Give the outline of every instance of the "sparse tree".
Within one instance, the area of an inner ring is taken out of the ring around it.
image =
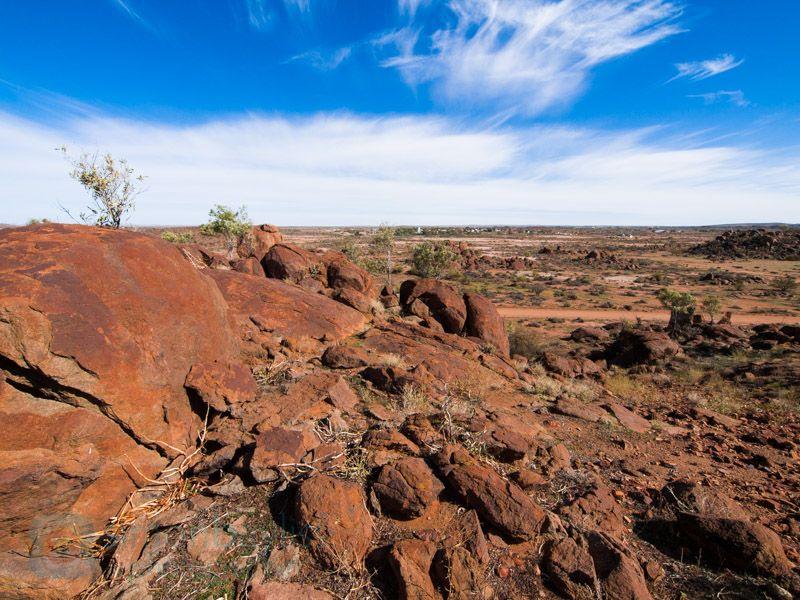
[[[69,158],[65,145],[57,150],[63,153],[72,166],[70,176],[81,184],[91,196],[92,201],[83,212],[79,213],[79,219],[87,224],[117,229],[121,227],[123,220],[128,218],[135,207],[135,199],[142,191],[141,185],[145,178],[143,175],[136,175],[134,169],[130,167],[125,159],[116,159],[108,153],[101,157],[84,153],[77,159]],[[68,210],[64,209],[67,214],[72,217]]]
[[[714,295],[709,295],[704,298],[702,302],[702,307],[709,317],[711,323],[713,324],[716,316],[721,312],[721,301],[719,297]]]
[[[663,288],[657,292],[656,296],[663,306],[670,311],[670,315],[669,328],[671,333],[675,334],[686,326],[690,322],[691,317],[695,310],[696,304],[694,296],[687,292],[682,292],[668,288]]]
[[[383,222],[373,236],[370,242],[370,249],[375,256],[380,267],[380,271],[385,273],[386,283],[391,285],[391,275],[393,267],[393,255],[395,243],[395,230],[396,229]]]
[[[456,257],[455,253],[450,246],[448,242],[442,241],[433,242],[427,241],[415,246],[413,252],[413,265],[417,274],[423,277],[432,277],[436,278],[440,277],[444,270],[451,266]]]
[[[203,235],[220,235],[224,237],[229,258],[233,257],[235,248],[249,235],[252,228],[252,224],[248,217],[246,207],[242,206],[237,210],[218,204],[209,211],[209,222],[201,226],[200,230]]]

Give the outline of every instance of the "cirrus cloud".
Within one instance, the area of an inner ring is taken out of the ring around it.
[[[693,62],[676,63],[675,66],[678,72],[669,82],[684,78],[688,78],[694,81],[700,81],[726,72],[735,69],[743,64],[744,60],[737,60],[732,54],[724,54],[716,58]]]
[[[454,23],[421,36],[422,26],[412,19],[420,2],[400,1],[401,11],[411,14],[412,20],[406,27],[380,38],[380,42],[394,45],[396,52],[384,60],[384,66],[397,68],[411,85],[431,82],[439,97],[448,102],[488,105],[535,115],[572,102],[585,90],[591,71],[600,64],[637,51],[682,31],[676,20],[681,14],[680,4],[666,0],[467,0],[450,0],[446,4]]]

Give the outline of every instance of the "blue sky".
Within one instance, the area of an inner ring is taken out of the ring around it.
[[[796,0],[696,0],[31,0],[0,3],[0,222],[23,222],[31,217],[65,218],[58,205],[78,209],[86,200],[53,147],[66,144],[72,153],[111,151],[149,177],[132,222],[139,224],[188,224],[202,222],[211,204],[247,205],[254,220],[288,225],[484,223],[569,224],[696,224],[733,222],[800,221],[800,3]]]

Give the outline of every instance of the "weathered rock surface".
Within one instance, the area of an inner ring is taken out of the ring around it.
[[[467,314],[464,330],[467,335],[477,337],[493,346],[502,356],[509,357],[509,343],[508,336],[505,330],[505,323],[493,303],[483,296],[473,293],[465,293],[464,298]]]
[[[423,318],[430,316],[440,323],[446,333],[459,333],[463,330],[467,316],[466,304],[460,294],[450,286],[440,281],[434,279],[406,280],[400,287],[400,303],[414,314]]]
[[[279,243],[272,246],[264,256],[261,262],[267,277],[285,280],[295,283],[300,283],[305,277],[319,278],[324,269],[323,263],[317,255],[292,244],[284,243]]]
[[[398,600],[436,600],[437,596],[430,575],[431,567],[436,547],[433,543],[420,540],[404,540],[394,544],[389,554],[389,562],[395,574],[398,586]]]
[[[301,462],[305,456],[319,445],[320,441],[309,426],[291,428],[278,426],[268,428],[260,433],[256,438],[255,448],[250,463],[250,470],[254,479],[259,482],[272,481],[279,478],[281,473],[294,472],[294,465]]]
[[[231,360],[237,347],[226,317],[226,303],[212,281],[188,264],[177,248],[158,239],[126,231],[51,224],[0,231],[0,363],[6,383],[0,387],[0,449],[4,456],[0,486],[0,549],[46,561],[52,538],[65,533],[97,531],[123,504],[127,496],[142,480],[136,469],[151,478],[182,449],[193,448],[202,420],[192,411],[183,382],[194,364]],[[44,579],[32,587],[59,580],[57,568],[50,577],[35,569]],[[73,565],[78,569],[86,562],[77,558]]]
[[[595,571],[605,598],[624,600],[651,600],[652,597],[647,586],[644,574],[638,562],[619,541],[599,532],[590,532],[587,536],[589,553],[594,563]]]
[[[239,363],[214,361],[206,363],[198,363],[193,365],[186,378],[185,387],[196,395],[201,402],[212,409],[219,412],[227,412],[231,406],[255,397],[258,391],[257,386],[249,369]]]
[[[267,224],[252,227],[251,236],[252,238],[251,243],[252,247],[251,251],[252,255],[257,261],[261,262],[264,257],[271,248],[283,241],[283,237],[279,230],[275,225]]]
[[[621,331],[617,338],[606,350],[605,356],[608,362],[623,367],[628,367],[639,364],[645,364],[668,359],[678,355],[682,353],[681,347],[665,333],[653,331]]]
[[[326,266],[327,286],[334,290],[348,289],[359,293],[370,299],[376,298],[379,291],[379,286],[373,277],[365,270],[355,264],[341,253],[331,251],[323,255],[322,259]]]
[[[510,538],[520,540],[530,540],[537,536],[545,519],[545,512],[536,504],[516,485],[503,479],[492,470],[479,464],[462,448],[447,447],[435,457],[437,471],[449,489],[469,507],[475,509],[481,517]]]
[[[362,488],[356,484],[325,475],[318,475],[304,481],[297,490],[296,507],[296,517],[301,527],[310,537],[310,547],[316,558],[329,568],[336,569],[344,566],[355,568],[361,565],[371,542],[374,522],[366,508],[364,494]]]
[[[552,589],[565,598],[575,599],[600,597],[598,584],[593,561],[587,550],[576,543],[572,538],[566,537],[547,542],[543,550],[542,570],[548,576],[547,583]]]
[[[248,277],[235,272],[209,271],[209,275],[214,279],[238,322],[244,330],[254,331],[254,335],[264,337],[271,335],[285,338],[336,341],[353,334],[364,326],[364,317],[356,311],[321,295],[312,293],[293,285],[275,279]]]
[[[409,457],[384,466],[381,470],[373,486],[383,511],[400,518],[409,519],[421,516],[437,499],[444,487],[440,481],[435,477],[423,459]]]
[[[707,516],[684,512],[678,514],[678,526],[681,533],[692,544],[694,549],[702,552],[702,559],[716,566],[730,569],[744,573],[752,573],[780,578],[789,574],[791,569],[780,539],[774,532],[759,524],[739,519]]]

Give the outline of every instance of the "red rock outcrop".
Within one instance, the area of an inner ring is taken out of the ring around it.
[[[297,286],[276,279],[249,277],[236,272],[208,271],[209,275],[217,284],[229,306],[232,314],[242,328],[267,335],[297,340],[307,338],[332,342],[348,336],[361,329],[365,323],[364,317],[358,312],[321,295],[312,293]]]
[[[195,445],[201,418],[192,412],[184,385],[192,365],[233,358],[237,346],[226,316],[226,303],[214,284],[198,270],[188,267],[178,248],[155,238],[130,232],[86,227],[48,224],[0,231],[0,367],[6,381],[0,392],[0,448],[4,456],[0,481],[0,549],[46,560],[54,536],[98,530],[121,507],[128,494],[143,481],[137,470],[152,478],[171,458]],[[59,584],[58,568],[51,576],[41,572],[29,582],[33,588]],[[17,555],[0,560],[1,566],[19,563]],[[10,574],[0,573],[0,583]]]
[[[248,255],[253,257],[260,262],[271,248],[283,241],[283,237],[279,230],[275,225],[267,224],[252,227],[251,235],[252,239],[251,242],[252,248]]]

